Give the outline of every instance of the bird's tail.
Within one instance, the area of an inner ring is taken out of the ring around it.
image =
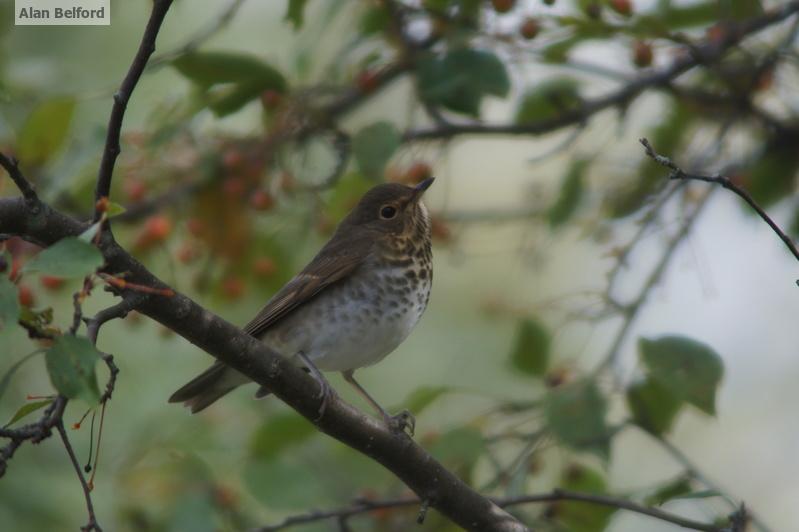
[[[235,370],[217,361],[211,367],[176,391],[169,399],[170,403],[182,402],[191,409],[191,413],[198,413],[237,387],[250,381],[247,377]]]

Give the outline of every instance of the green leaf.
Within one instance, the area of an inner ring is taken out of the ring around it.
[[[725,497],[725,495],[720,492],[716,490],[708,489],[684,494],[674,497],[676,499],[700,499],[718,497]]]
[[[544,81],[534,88],[526,92],[522,97],[516,112],[515,123],[521,124],[551,119],[567,112],[579,110],[582,100],[579,91],[579,84],[575,79],[567,77],[560,77]]]
[[[46,365],[52,384],[59,393],[70,399],[80,398],[92,405],[99,403],[100,394],[95,371],[95,365],[100,356],[98,352],[88,338],[69,335],[62,335],[57,338],[45,353]]]
[[[74,98],[58,98],[43,102],[35,107],[22,126],[18,136],[17,145],[19,159],[28,165],[40,165],[45,163],[62,148],[67,139],[69,130],[74,112],[75,102]]]
[[[723,375],[723,363],[719,355],[708,346],[691,339],[679,336],[665,336],[652,340],[644,338],[639,339],[639,354],[651,377],[677,398],[692,404],[701,410],[711,415],[715,415],[716,409],[715,403],[716,391]]]
[[[549,332],[541,322],[535,319],[525,318],[518,324],[514,346],[510,359],[513,367],[528,375],[543,376],[548,368],[550,353],[550,344],[551,340]]]
[[[16,285],[10,281],[5,274],[0,274],[0,335],[9,331],[16,325],[19,318],[20,308],[18,300],[18,291]]]
[[[383,32],[387,29],[391,19],[388,10],[381,6],[376,5],[368,7],[361,16],[359,23],[360,33],[364,36],[368,36]]]
[[[13,376],[20,367],[34,356],[43,352],[43,350],[36,350],[24,356],[13,364],[9,368],[0,380],[0,399],[1,399],[9,385]]]
[[[274,68],[255,57],[247,54],[228,52],[193,52],[179,57],[172,62],[173,66],[183,75],[198,85],[207,88],[216,84],[229,83],[249,83],[258,84],[263,91],[268,89],[284,92],[286,88],[286,81],[282,74]]]
[[[401,135],[395,126],[389,122],[381,121],[361,129],[353,138],[353,153],[360,169],[368,178],[378,179],[382,177],[384,168],[388,161],[401,144]]]
[[[293,412],[286,413],[271,417],[258,428],[252,437],[250,445],[250,455],[262,461],[270,461],[278,458],[284,450],[295,447],[308,439],[316,433],[314,426],[304,418]]]
[[[126,212],[126,208],[119,203],[108,201],[107,207],[106,214],[108,218],[112,218]]]
[[[295,31],[298,30],[302,27],[304,20],[304,11],[308,0],[289,0],[286,13],[283,20],[291,23]]]
[[[600,532],[606,529],[612,516],[618,509],[594,504],[574,501],[559,501],[550,506],[550,512],[556,521],[562,525],[564,529],[570,532]],[[603,494],[607,493],[606,483],[602,474],[594,470],[581,465],[571,465],[564,472],[559,487],[566,490],[586,493]]]
[[[99,231],[102,224],[102,222],[98,222],[93,224],[79,235],[78,238],[83,241],[91,244],[95,237]]]
[[[205,97],[206,104],[213,112],[218,117],[223,117],[231,114],[237,111],[250,102],[256,99],[265,90],[259,81],[253,82],[243,82],[239,84],[227,85],[210,91]]]
[[[421,56],[416,65],[417,82],[421,98],[433,104],[440,105],[453,111],[474,116],[478,116],[481,101],[484,96],[491,95],[499,97],[506,97],[510,89],[510,80],[503,64],[493,53],[481,50],[459,49],[447,53],[442,58],[429,53]]]
[[[644,503],[649,506],[659,506],[670,500],[692,493],[691,478],[686,475],[681,475],[676,478],[659,487],[655,492],[645,498]]]
[[[30,414],[49,405],[53,402],[54,398],[49,398],[44,400],[28,403],[20,407],[5,426],[5,428],[15,423]]]
[[[627,391],[626,396],[627,402],[632,414],[633,421],[642,428],[651,433],[659,435],[669,431],[682,405],[682,400],[652,378],[648,378],[630,386]]]
[[[325,484],[321,483],[308,463],[297,464],[286,459],[267,461],[256,461],[248,463],[243,475],[244,481],[251,493],[268,508],[281,509],[290,509],[305,508],[313,504],[318,504],[328,498],[328,491]]]
[[[605,459],[609,456],[609,440],[610,432],[606,424],[605,418],[607,409],[606,399],[601,394],[594,381],[584,380],[564,385],[550,391],[544,405],[544,411],[548,428],[563,444],[576,450],[590,451]]]
[[[550,227],[555,228],[568,221],[577,209],[583,194],[583,183],[589,161],[585,159],[577,159],[572,162],[566,175],[562,183],[560,193],[558,199],[548,211],[548,218]]]
[[[36,272],[48,275],[54,275],[64,278],[81,278],[92,273],[103,264],[103,257],[99,250],[93,245],[75,237],[66,237],[38,254],[25,265],[22,271],[26,273]]]
[[[423,386],[413,391],[402,403],[396,410],[407,409],[414,415],[418,415],[440,397],[452,391],[451,387],[443,386]]]

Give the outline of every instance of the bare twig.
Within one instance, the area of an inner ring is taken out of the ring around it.
[[[63,420],[59,419],[55,425],[57,429],[74,468],[78,477],[83,490],[87,511],[89,516],[89,520],[87,524],[80,529],[85,532],[102,532],[96,517],[91,497],[91,489],[86,480],[83,472],[72,447],[63,424]]]
[[[659,164],[670,169],[669,179],[676,180],[694,180],[707,182],[717,184],[733,192],[746,201],[750,206],[771,228],[779,237],[797,260],[799,260],[799,251],[793,241],[773,220],[757,203],[747,191],[736,185],[733,181],[726,177],[721,175],[714,175],[712,176],[688,173],[684,171],[679,167],[669,158],[658,154],[646,138],[639,139],[645,148],[646,154]]]
[[[207,27],[200,30],[183,44],[176,49],[153,57],[146,66],[146,70],[154,69],[163,65],[175,59],[180,56],[195,50],[230,23],[239,9],[243,4],[245,0],[231,0]]]
[[[120,145],[120,139],[122,124],[127,105],[133,91],[144,70],[149,58],[155,49],[155,42],[162,23],[173,0],[154,0],[152,10],[138,50],[119,89],[114,95],[114,102],[108,124],[108,128],[104,151],[99,169],[95,191],[95,205],[101,198],[109,196],[115,162],[121,150]],[[102,214],[101,209],[95,209],[94,222],[99,221]]]
[[[574,501],[620,509],[644,515],[688,529],[710,532],[722,532],[724,527],[688,519],[660,509],[639,504],[624,498],[592,493],[556,489],[547,493],[491,499],[499,506],[504,508],[526,504],[565,501]],[[299,525],[326,520],[348,518],[353,516],[380,510],[411,507],[421,504],[424,509],[424,501],[411,497],[375,501],[371,500],[359,500],[347,507],[324,511],[314,511],[288,517],[279,523],[256,529],[252,532],[275,532]]]
[[[37,444],[51,435],[52,428],[62,419],[67,400],[63,396],[58,396],[45,410],[41,417],[36,422],[25,425],[19,428],[12,429],[6,428],[0,428],[0,437],[9,439],[10,441],[7,445],[0,450],[0,477],[3,476],[7,468],[7,464],[21,444],[25,441],[30,441]]]
[[[40,201],[31,183],[25,177],[21,171],[17,160],[0,153],[0,164],[7,172],[25,199],[28,207],[34,214],[38,213],[40,205]]]

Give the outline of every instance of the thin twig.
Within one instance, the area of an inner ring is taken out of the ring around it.
[[[494,503],[504,508],[526,504],[565,501],[574,501],[620,509],[644,515],[689,529],[710,532],[722,532],[724,527],[688,519],[666,511],[636,503],[624,498],[592,493],[556,489],[548,493],[503,498],[492,498]],[[340,519],[379,510],[410,507],[422,504],[424,508],[424,501],[414,497],[407,497],[378,501],[360,500],[347,507],[325,511],[314,511],[288,517],[279,523],[256,529],[252,532],[276,532],[293,526],[331,519]]]
[[[694,180],[707,182],[717,184],[733,192],[746,201],[749,205],[771,228],[776,233],[796,259],[799,261],[799,251],[793,241],[773,220],[757,203],[747,191],[738,186],[727,177],[720,175],[714,175],[712,176],[688,173],[683,170],[678,166],[668,157],[658,154],[646,138],[642,138],[639,140],[645,148],[646,154],[659,164],[670,169],[669,179],[676,180]]]
[[[85,526],[81,527],[81,531],[88,532],[94,531],[97,532],[103,532],[96,518],[91,497],[91,490],[88,484],[69,440],[63,424],[63,420],[59,419],[55,426],[58,431],[71,462],[77,474],[83,490],[87,509],[89,517],[89,521]]]
[[[490,135],[538,135],[555,131],[568,126],[584,124],[588,118],[601,111],[615,107],[624,107],[648,89],[654,87],[667,87],[675,79],[697,66],[710,64],[722,58],[727,51],[747,37],[786,19],[799,12],[799,0],[794,0],[768,12],[760,17],[752,19],[736,26],[727,26],[720,41],[708,41],[676,59],[667,67],[642,76],[603,96],[585,101],[576,109],[565,112],[555,117],[528,123],[495,125],[476,123],[454,124],[407,131],[403,136],[404,142],[412,142],[437,139],[446,140],[456,136],[469,134]]]
[[[150,57],[155,50],[155,42],[162,23],[167,12],[173,0],[154,0],[152,10],[138,50],[119,89],[114,95],[114,102],[109,120],[106,140],[102,158],[99,169],[95,191],[95,205],[102,198],[109,196],[115,162],[121,150],[120,145],[120,139],[122,124],[127,105],[133,91],[141,76]],[[102,214],[101,209],[95,209],[94,222],[99,221]]]
[[[26,205],[32,210],[33,214],[38,213],[41,203],[31,183],[25,177],[19,168],[19,162],[14,158],[10,158],[0,152],[0,164],[7,172],[17,187],[23,195],[26,201]]]

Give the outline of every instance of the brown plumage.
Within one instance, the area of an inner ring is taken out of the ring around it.
[[[390,421],[389,417],[352,377],[355,369],[377,362],[397,347],[415,325],[427,305],[432,277],[432,261],[430,249],[430,225],[427,212],[420,198],[432,182],[432,177],[413,188],[398,184],[382,184],[370,189],[340,224],[332,237],[308,265],[271,298],[260,312],[243,329],[285,356],[298,355],[313,374],[318,375],[317,369],[340,372]],[[219,362],[171,395],[170,402],[184,402],[195,412],[202,410],[236,387],[249,381],[246,377]],[[267,395],[267,391],[259,389],[258,396]]]

